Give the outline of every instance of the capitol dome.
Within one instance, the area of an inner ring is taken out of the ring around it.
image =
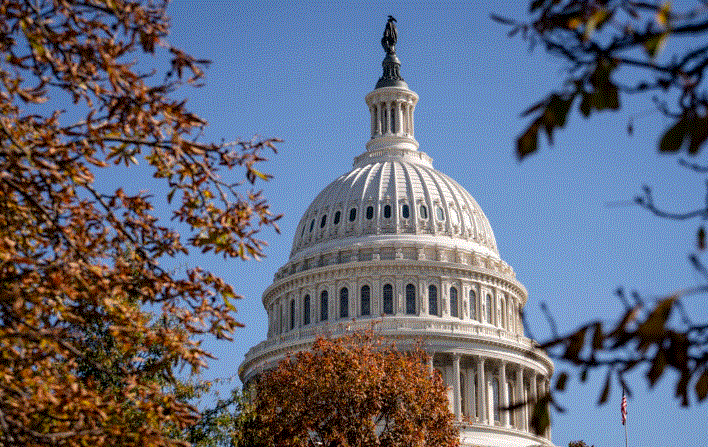
[[[436,370],[449,386],[450,411],[456,415],[462,446],[516,446],[551,445],[550,432],[539,435],[531,432],[529,408],[521,407],[511,412],[500,410],[516,402],[533,400],[547,392],[554,364],[525,335],[520,315],[529,295],[515,276],[513,269],[501,259],[489,221],[473,197],[459,183],[433,168],[432,159],[420,150],[414,135],[414,112],[418,97],[400,76],[400,61],[390,47],[383,62],[383,75],[365,99],[370,114],[371,136],[365,151],[354,159],[353,169],[334,180],[319,193],[305,211],[297,227],[288,262],[275,273],[273,282],[262,295],[269,320],[267,339],[250,349],[238,372],[244,385],[295,351],[307,349],[319,334],[336,335],[373,326],[378,334],[395,341],[399,348],[414,347],[421,339],[430,357],[430,368]]]

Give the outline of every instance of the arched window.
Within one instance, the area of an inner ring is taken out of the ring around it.
[[[321,292],[320,301],[320,321],[326,321],[328,318],[328,292],[325,290]]]
[[[309,295],[305,295],[303,303],[303,325],[309,325],[310,323],[310,295],[308,294]]]
[[[349,221],[352,222],[356,219],[356,208],[351,208],[349,214]]]
[[[414,284],[408,284],[406,287],[406,314],[414,315],[416,312],[416,292]]]
[[[312,232],[314,227],[315,220],[313,218],[312,220],[309,227],[309,232]]]
[[[374,214],[374,210],[373,206],[368,206],[366,210],[366,217],[369,221],[370,220],[372,219]]]
[[[408,219],[410,216],[410,212],[409,205],[407,204],[403,204],[402,207],[402,217],[406,219]]]
[[[340,305],[339,316],[341,318],[348,318],[348,289],[345,287],[340,290],[339,305]]]
[[[383,312],[388,315],[393,314],[393,288],[391,284],[385,284],[383,287]]]
[[[493,313],[492,302],[492,298],[491,294],[487,294],[486,305],[487,309],[487,315],[486,322],[490,324],[493,324],[493,318],[492,320]]]
[[[458,293],[456,288],[451,286],[450,291],[450,315],[453,317],[457,317],[459,316],[458,307]]]
[[[367,284],[361,287],[361,292],[360,296],[361,300],[361,316],[367,316],[371,314],[370,305],[370,288]]]
[[[476,309],[477,311],[476,298],[476,294],[474,290],[470,290],[469,292],[470,314],[470,318],[473,320],[477,320],[477,314]]]
[[[492,388],[493,410],[494,422],[500,422],[500,397],[499,393],[500,389],[499,384],[499,379],[495,376],[492,381]]]
[[[324,228],[325,224],[326,225],[327,216],[326,214],[322,216],[320,224],[320,228]]]
[[[430,285],[428,289],[429,311],[429,315],[438,315],[437,289],[435,285]]]
[[[293,298],[290,302],[290,330],[293,330],[295,327],[295,301]]]
[[[387,204],[384,208],[384,218],[388,219],[389,218],[391,217],[391,206]]]
[[[427,209],[425,205],[421,205],[420,208],[420,214],[422,219],[427,219],[428,217],[427,213]]]
[[[341,212],[337,210],[334,216],[334,225],[337,225],[340,221],[341,216]]]

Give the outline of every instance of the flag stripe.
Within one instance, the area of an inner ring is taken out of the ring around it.
[[[625,394],[623,393],[621,405],[621,409],[622,423],[624,425],[626,425],[627,415],[627,402]]]

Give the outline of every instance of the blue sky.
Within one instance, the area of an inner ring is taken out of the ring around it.
[[[234,375],[247,349],[266,337],[267,320],[259,298],[278,268],[286,262],[299,218],[319,191],[348,169],[368,139],[369,117],[363,96],[375,87],[384,54],[379,42],[388,13],[397,17],[402,76],[420,97],[415,116],[415,129],[420,148],[434,159],[434,167],[456,179],[475,197],[491,222],[502,258],[512,266],[531,296],[526,307],[534,336],[549,335],[538,305],[545,300],[562,329],[572,329],[591,317],[613,321],[623,308],[612,293],[619,286],[639,291],[651,300],[700,281],[686,260],[693,246],[697,222],[666,222],[632,206],[612,207],[607,204],[630,199],[646,184],[654,188],[657,201],[679,211],[704,201],[704,179],[678,167],[676,157],[657,155],[657,137],[667,121],[656,114],[637,120],[633,137],[624,131],[629,116],[651,107],[650,101],[626,101],[626,109],[616,115],[597,115],[586,121],[572,115],[568,128],[557,135],[553,148],[544,143],[539,153],[519,163],[514,155],[514,141],[526,123],[518,114],[560,83],[560,62],[538,50],[530,53],[524,41],[506,38],[506,28],[489,20],[490,13],[522,18],[526,2],[375,2],[369,3],[317,2],[307,3],[200,1],[174,0],[169,10],[173,20],[170,42],[196,56],[212,60],[203,89],[183,91],[193,110],[210,121],[206,139],[251,139],[254,135],[283,138],[278,153],[262,168],[276,177],[262,187],[274,210],[283,213],[280,236],[269,230],[262,234],[269,243],[267,258],[259,263],[191,256],[189,265],[203,265],[227,278],[244,297],[238,304],[238,319],[247,326],[237,332],[233,343],[209,343],[219,359],[210,363],[209,378]],[[650,394],[641,371],[630,378],[636,394],[629,401],[629,444],[645,447],[703,445],[708,417],[705,404],[682,410],[673,398],[673,377],[665,377]],[[624,444],[619,409],[621,394],[616,386],[607,405],[595,407],[602,377],[598,373],[582,388],[574,381],[560,400],[569,412],[553,415],[553,441],[561,447],[578,438],[598,447]],[[688,303],[689,309],[706,317],[706,307],[699,297]]]

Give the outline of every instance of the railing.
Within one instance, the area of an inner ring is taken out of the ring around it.
[[[344,320],[327,323],[316,323],[307,327],[298,328],[280,335],[274,336],[253,347],[246,353],[245,360],[247,362],[264,353],[274,346],[288,344],[313,338],[319,335],[337,336],[348,332],[372,328],[376,332],[421,332],[428,335],[433,334],[476,336],[513,342],[532,348],[535,344],[532,340],[516,333],[512,333],[504,329],[472,322],[443,320],[435,317],[430,318],[420,317],[391,316],[378,320],[374,319]]]

